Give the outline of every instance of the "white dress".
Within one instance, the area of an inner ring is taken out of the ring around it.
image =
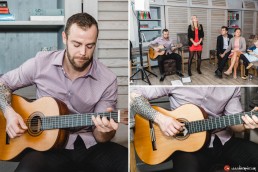
[[[258,61],[258,58],[252,54],[245,53],[245,55],[244,53],[245,57],[250,61],[248,62],[253,62]],[[253,53],[256,55],[258,55],[258,49],[257,47],[254,51],[253,49]]]

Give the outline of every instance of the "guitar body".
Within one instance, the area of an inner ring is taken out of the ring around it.
[[[160,51],[156,51],[151,47],[149,48],[149,52],[148,55],[149,53],[149,57],[151,60],[155,60],[159,55],[164,55],[165,53],[165,47],[162,45],[160,45],[156,48],[159,48]]]
[[[54,148],[58,148],[63,147],[66,142],[69,133],[66,131],[61,129],[57,129],[40,131],[38,127],[33,126],[33,123],[37,122],[38,117],[43,116],[53,116],[67,114],[68,110],[65,104],[53,98],[49,97],[44,97],[33,102],[29,102],[22,98],[16,95],[12,95],[12,106],[17,113],[21,115],[25,122],[31,117],[31,122],[27,122],[28,130],[21,136],[13,139],[9,138],[9,144],[7,144],[6,125],[6,120],[2,112],[0,110],[0,160],[10,160],[14,158],[24,150],[27,148],[31,148],[35,150],[41,151],[45,151]]]
[[[164,135],[157,124],[153,123],[155,133],[156,143],[156,150],[153,150],[152,142],[151,141],[150,128],[149,121],[137,114],[135,117],[135,132],[134,141],[135,149],[140,159],[144,162],[148,164],[153,165],[158,164],[164,161],[169,157],[176,151],[193,152],[198,150],[202,148],[209,139],[207,131],[191,134],[186,135],[188,136],[167,137],[169,136]],[[160,107],[154,106],[152,107],[156,110],[167,116],[174,118],[182,122],[185,121],[192,121],[201,120],[205,118],[206,114],[204,110],[192,104],[186,104],[178,108],[173,111],[168,111]]]

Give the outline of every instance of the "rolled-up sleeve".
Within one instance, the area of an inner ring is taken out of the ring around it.
[[[230,98],[226,106],[225,105],[225,109],[224,114],[227,115],[237,114],[238,113],[243,112],[242,106],[240,101],[241,95],[241,88],[237,87],[239,88],[235,88],[234,95],[233,93],[231,100]]]
[[[36,67],[35,62],[35,58],[31,58],[25,62],[19,67],[13,70],[8,72],[5,74],[0,78],[0,82],[4,83],[6,85],[13,91],[26,86],[33,85],[34,83],[34,79]]]
[[[156,99],[164,96],[168,96],[170,89],[167,87],[154,87],[156,88],[150,87],[147,88],[143,87],[139,87],[137,88],[131,88],[131,92],[133,92],[141,95],[147,99],[150,100]]]
[[[151,45],[159,44],[160,37],[159,37],[154,40],[150,42],[150,46]]]

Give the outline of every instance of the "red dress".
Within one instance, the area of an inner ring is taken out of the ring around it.
[[[189,50],[192,51],[202,51],[202,45],[200,44],[196,46],[194,46],[194,43],[190,48],[189,46]],[[196,28],[195,31],[195,37],[194,42],[199,42],[198,32],[198,28]]]

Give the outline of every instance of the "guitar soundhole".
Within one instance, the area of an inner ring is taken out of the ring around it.
[[[184,140],[188,138],[190,134],[189,135],[188,131],[186,127],[184,127],[184,130],[179,133],[174,137],[179,140]],[[176,119],[180,122],[183,123],[188,122],[187,119],[182,118],[178,118],[180,119]]]
[[[37,136],[41,134],[42,133],[41,126],[42,123],[41,119],[43,118],[40,118],[44,116],[43,115],[41,112],[34,112],[29,118],[27,122],[28,129],[28,133],[33,136]]]

